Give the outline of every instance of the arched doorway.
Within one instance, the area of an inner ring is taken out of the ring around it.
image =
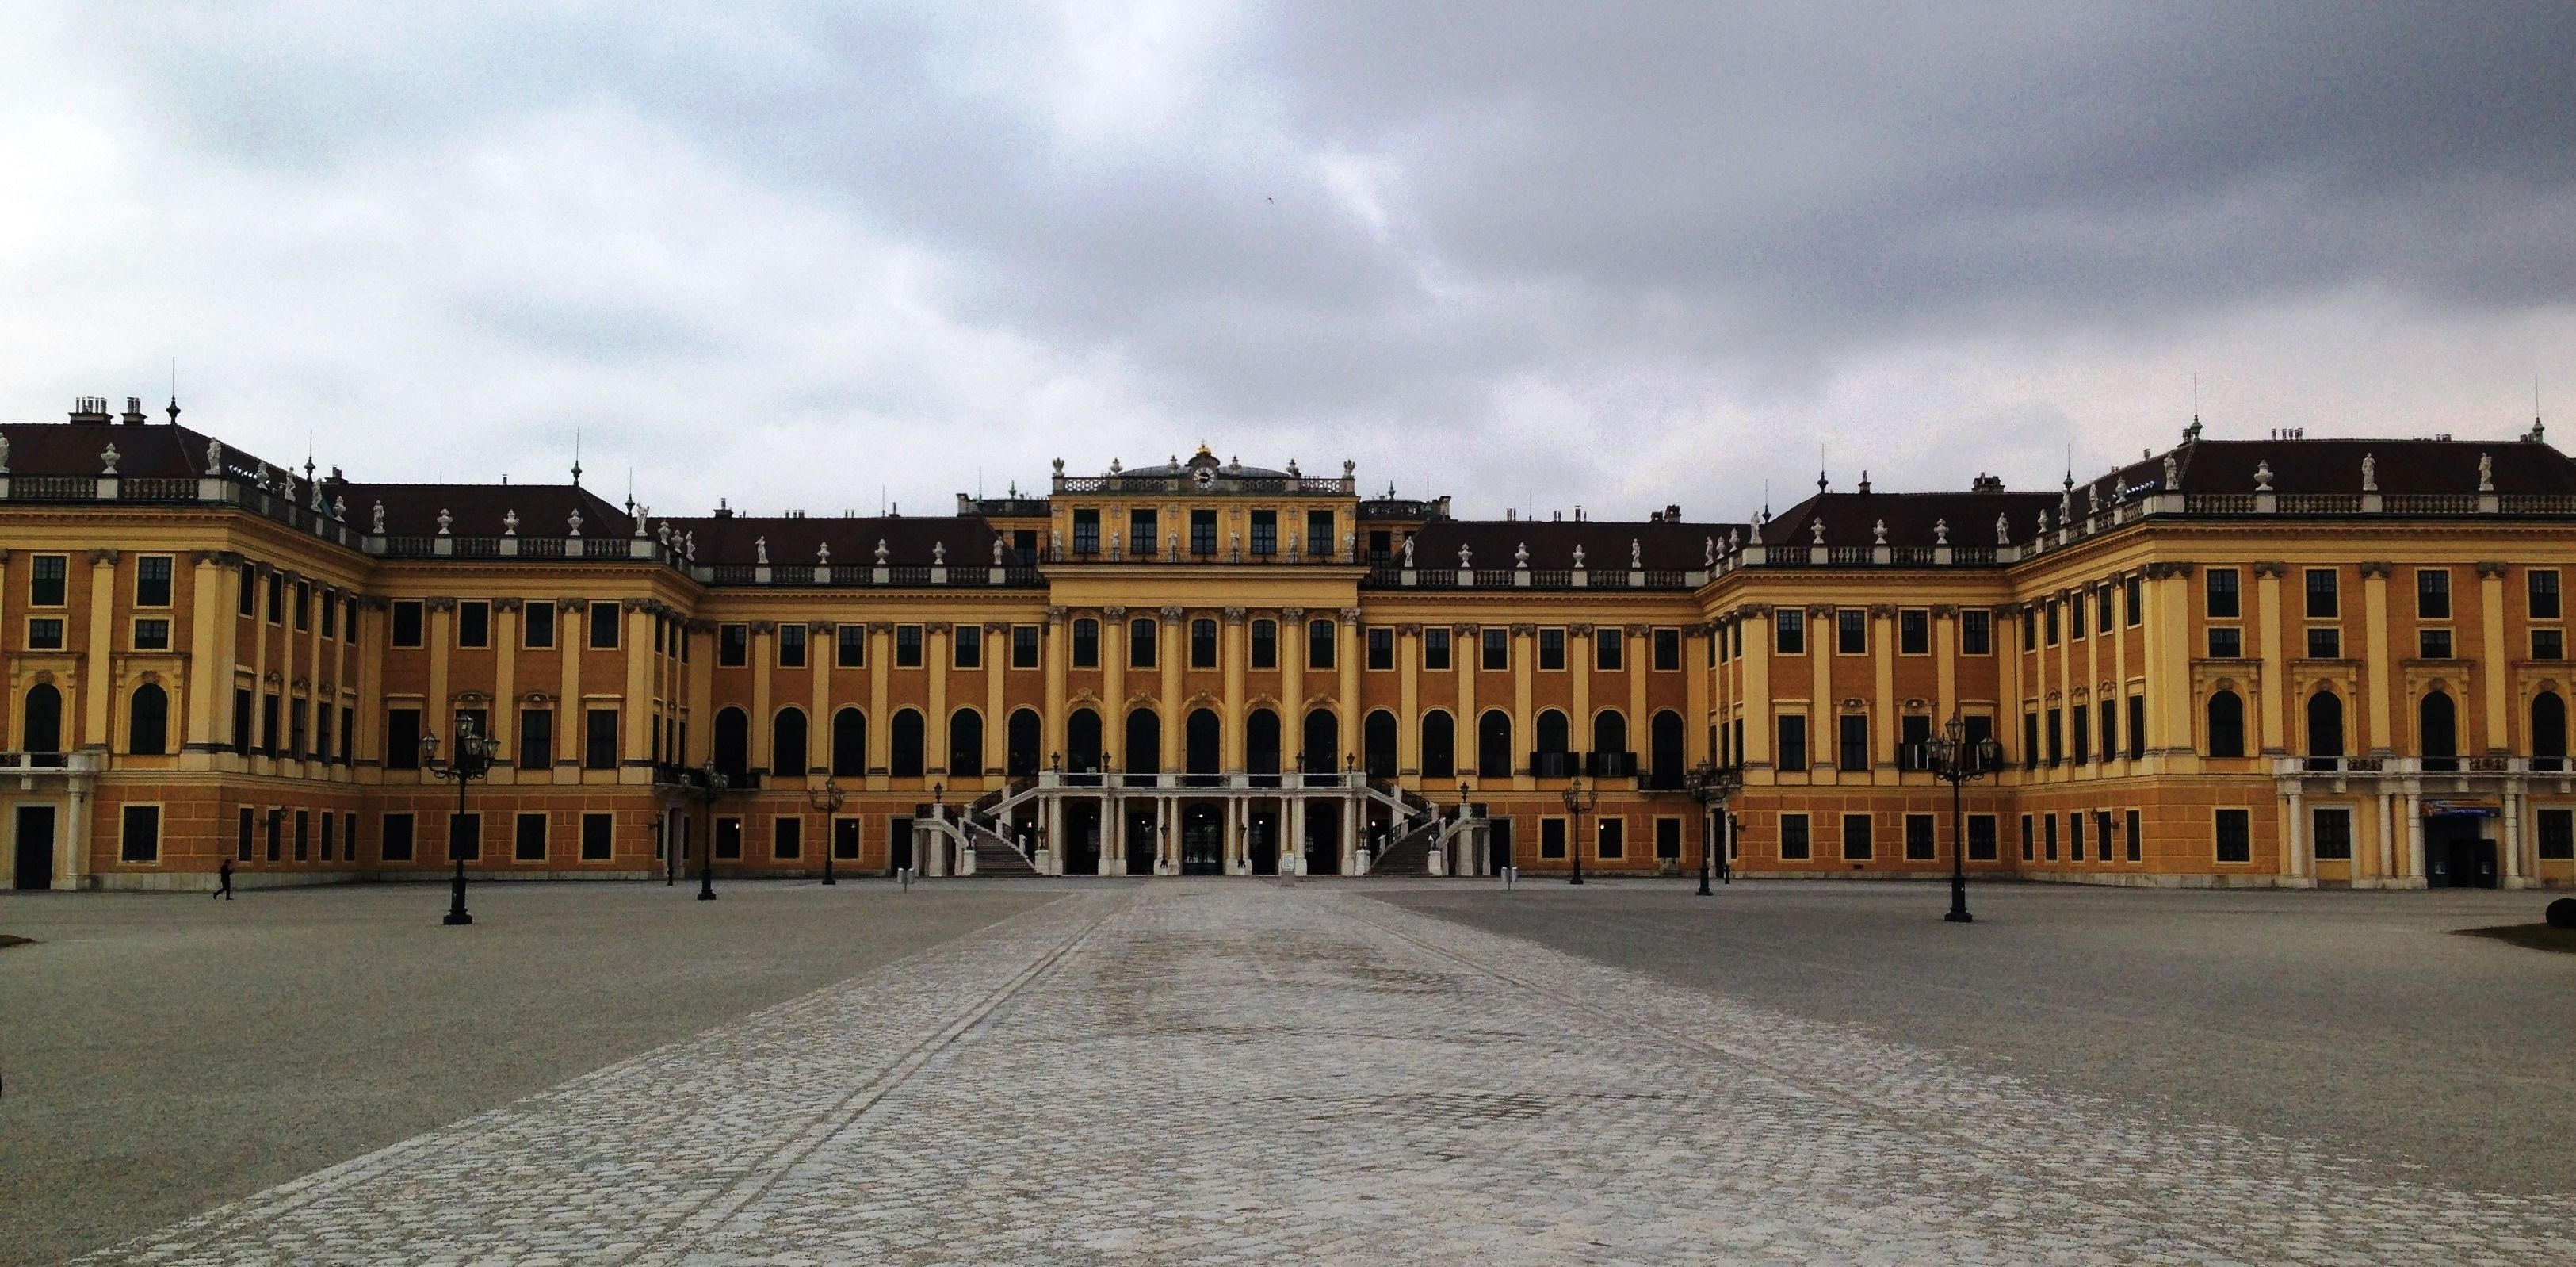
[[[1223,821],[1221,807],[1212,803],[1200,802],[1184,806],[1181,817],[1180,870],[1183,875],[1219,875],[1224,871],[1223,842]]]
[[[952,715],[949,731],[948,775],[952,780],[979,779],[984,775],[982,718],[979,711],[971,708],[959,708]]]
[[[1328,774],[1338,772],[1341,767],[1341,749],[1337,716],[1331,710],[1318,708],[1309,712],[1304,722],[1301,770],[1309,774]]]
[[[1153,786],[1162,763],[1162,747],[1159,717],[1152,709],[1139,708],[1129,713],[1126,721],[1123,769],[1127,771],[1126,783],[1131,786]]]
[[[2330,770],[2335,768],[2344,754],[2344,714],[2340,698],[2331,691],[2321,689],[2310,697],[2307,706],[2308,768]]]
[[[1397,744],[1397,723],[1393,714],[1384,710],[1374,710],[1365,716],[1363,726],[1363,758],[1365,773],[1371,779],[1390,779],[1395,777],[1398,767]]]
[[[1039,770],[1042,724],[1039,714],[1034,710],[1022,708],[1010,714],[1007,725],[1006,746],[1007,774],[1014,779],[1034,776]]]
[[[925,726],[922,714],[911,708],[902,708],[895,713],[891,723],[890,746],[890,774],[895,777],[922,778],[925,764]]]
[[[1099,713],[1089,708],[1078,708],[1068,716],[1066,766],[1068,772],[1086,776],[1097,775],[1103,767],[1103,722]]]
[[[1424,780],[1448,780],[1456,777],[1454,721],[1448,712],[1435,709],[1425,714],[1421,723],[1421,769]]]
[[[1215,710],[1202,708],[1192,711],[1185,723],[1185,782],[1192,786],[1216,786],[1221,780],[1221,722]]]
[[[1482,713],[1478,721],[1478,775],[1483,778],[1508,778],[1512,772],[1512,722],[1509,715],[1498,708]]]
[[[713,756],[716,767],[738,788],[747,782],[748,758],[748,717],[743,709],[729,707],[720,711],[715,718]]]
[[[1684,722],[1679,714],[1668,709],[1654,714],[1650,721],[1651,785],[1659,790],[1680,790],[1683,786],[1684,764]]]
[[[2419,743],[2425,771],[2456,771],[2459,767],[2457,741],[2456,710],[2452,697],[2437,688],[2425,696],[2419,706]]]
[[[2529,745],[2533,769],[2537,771],[2564,771],[2567,767],[2567,714],[2563,698],[2555,691],[2543,690],[2532,700]]]
[[[1254,786],[1277,786],[1282,760],[1280,717],[1276,712],[1267,708],[1252,710],[1246,720],[1247,767]]]

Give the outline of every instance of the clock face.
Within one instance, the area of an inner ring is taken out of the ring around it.
[[[1201,467],[1193,474],[1193,478],[1198,487],[1204,490],[1212,488],[1217,478],[1217,473],[1213,468]]]

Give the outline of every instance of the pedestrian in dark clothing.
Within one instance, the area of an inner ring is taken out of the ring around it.
[[[226,900],[232,900],[233,892],[233,861],[228,858],[221,861],[219,869],[219,888],[213,896]]]

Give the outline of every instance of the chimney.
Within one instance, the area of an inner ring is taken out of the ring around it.
[[[135,397],[128,397],[126,409],[121,420],[125,426],[141,426],[146,424],[148,420],[146,414],[142,411],[140,399]]]
[[[1668,523],[1677,523],[1681,520],[1678,504],[1668,504],[1664,512],[1664,520]]]
[[[102,397],[85,397],[77,397],[75,405],[69,416],[70,423],[77,425],[107,425],[111,420],[107,399]]]

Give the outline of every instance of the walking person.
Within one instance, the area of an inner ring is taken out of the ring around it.
[[[225,857],[219,867],[219,887],[213,896],[225,900],[233,900],[233,860]]]

